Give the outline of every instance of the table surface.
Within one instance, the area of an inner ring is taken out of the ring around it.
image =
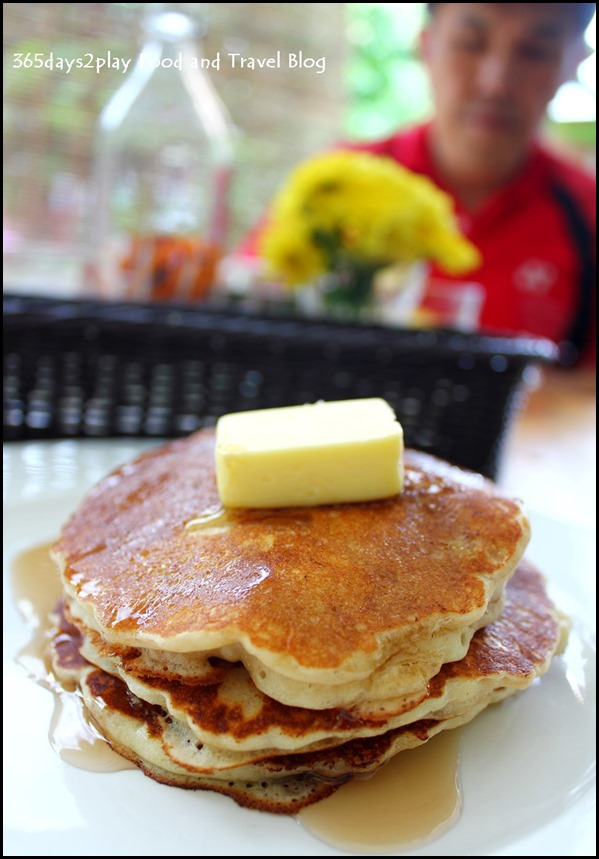
[[[596,395],[595,376],[588,371],[551,370],[542,372],[527,395],[526,405],[511,429],[504,453],[499,482],[506,489],[523,500],[529,509],[560,520],[594,529],[596,521]]]

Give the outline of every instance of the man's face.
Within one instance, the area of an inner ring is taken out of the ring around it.
[[[516,157],[523,153],[544,115],[546,107],[560,84],[572,73],[581,57],[582,40],[573,35],[563,4],[532,4],[450,3],[438,4],[434,17],[422,36],[423,58],[429,70],[436,111],[436,126],[449,144],[463,147],[465,157],[489,157],[495,147]]]

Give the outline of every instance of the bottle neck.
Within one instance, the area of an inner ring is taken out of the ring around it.
[[[204,55],[199,45],[188,40],[164,40],[153,38],[143,46],[138,59],[138,64],[143,70],[168,69],[174,68],[181,71],[185,68],[201,67],[199,60]]]

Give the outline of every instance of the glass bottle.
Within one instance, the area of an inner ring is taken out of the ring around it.
[[[86,279],[94,294],[111,299],[195,301],[206,296],[213,285],[217,266],[226,242],[229,188],[233,156],[233,125],[207,74],[208,62],[198,49],[199,28],[195,21],[183,13],[164,10],[164,4],[147,4],[157,10],[146,19],[146,40],[133,68],[101,113],[98,125],[89,260]]]

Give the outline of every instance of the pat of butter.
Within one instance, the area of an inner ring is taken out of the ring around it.
[[[223,507],[266,508],[319,505],[380,499],[397,495],[403,487],[403,431],[390,406],[381,398],[366,398],[242,412],[225,415],[218,420],[216,431],[216,470],[218,491]]]

